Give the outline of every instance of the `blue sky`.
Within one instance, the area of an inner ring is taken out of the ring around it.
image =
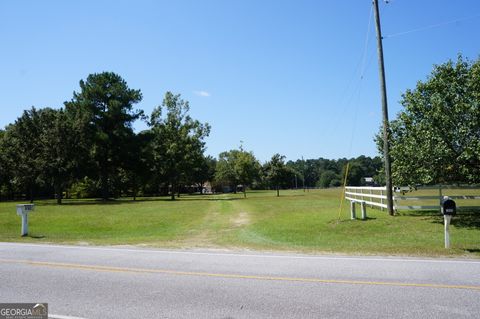
[[[207,1],[0,1],[0,34],[2,45],[0,64],[0,128],[12,122],[29,106],[60,108],[78,87],[78,82],[90,73],[112,71],[121,75],[133,89],[142,89],[144,100],[136,106],[149,114],[155,106],[160,104],[166,90],[179,93],[191,103],[192,117],[211,123],[212,131],[207,141],[207,153],[216,156],[222,151],[238,147],[241,140],[245,149],[252,150],[260,160],[265,161],[278,151],[289,159],[306,158],[335,158],[377,154],[373,138],[381,123],[381,110],[373,20],[368,28],[372,2],[368,0],[334,1],[229,0]],[[380,3],[383,33],[390,119],[401,109],[399,102],[402,93],[430,74],[432,66],[455,58],[459,52],[471,59],[479,58],[480,4],[479,0],[393,0],[388,4]],[[398,36],[391,35],[432,25],[438,26]],[[147,128],[144,123],[138,122],[134,125],[137,131]]]

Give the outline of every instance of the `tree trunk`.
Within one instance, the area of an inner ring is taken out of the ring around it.
[[[174,184],[172,184],[171,195],[171,200],[175,200],[175,188]]]
[[[243,190],[244,198],[248,197],[246,195],[246,188],[244,185]]]
[[[108,185],[108,178],[102,174],[101,178],[100,176],[101,181],[101,185],[102,199],[104,200],[108,200],[109,196]]]
[[[30,203],[33,203],[34,201],[34,197],[33,192],[34,194],[33,187],[34,186],[30,186],[29,189],[29,195]]]
[[[8,183],[8,199],[13,200],[15,196],[13,187],[12,187],[11,183]]]
[[[54,186],[55,191],[56,195],[56,201],[58,205],[61,205],[62,203],[62,199],[63,195],[62,193],[62,189],[58,184]]]

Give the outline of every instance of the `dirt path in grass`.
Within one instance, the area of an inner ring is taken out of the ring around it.
[[[233,227],[236,228],[244,226],[250,224],[251,220],[250,219],[249,213],[242,211],[237,214],[230,219],[230,222]]]
[[[218,200],[212,200],[208,212],[199,226],[189,231],[188,236],[178,241],[178,244],[183,247],[210,247],[214,248],[219,246],[218,242],[222,240],[223,237],[227,236],[232,232],[237,230],[250,224],[251,222],[250,214],[246,211],[244,205],[240,204],[241,200],[232,200],[226,199],[222,196],[218,196]]]

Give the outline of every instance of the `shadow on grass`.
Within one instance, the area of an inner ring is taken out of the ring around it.
[[[464,250],[470,253],[480,253],[480,249],[466,249]]]
[[[457,215],[453,216],[450,224],[458,228],[480,229],[480,210],[474,210],[462,211],[457,212]],[[444,216],[437,211],[413,211],[411,212],[407,212],[400,214],[403,216],[421,217],[425,217],[424,220],[429,220],[433,223],[440,224],[444,224]]]
[[[351,222],[367,222],[370,220],[375,220],[378,218],[372,217],[368,217],[365,219],[363,219],[358,217],[355,219],[343,219],[337,220],[339,219],[333,219],[328,222],[330,224],[346,223]]]
[[[27,237],[34,239],[43,239],[46,237],[43,235],[28,235]]]
[[[58,204],[55,202],[42,202],[40,201],[34,202],[35,206],[59,206],[57,207],[66,206],[75,206],[96,205],[113,205],[126,204],[130,202],[131,201],[119,200],[109,200],[105,201],[101,200],[84,200],[78,199],[80,200],[71,200],[63,201],[62,204]]]
[[[241,200],[245,198],[241,197],[222,197],[224,198],[185,196],[187,197],[181,197],[174,200],[170,198],[140,198],[135,200],[131,199],[121,198],[123,199],[111,199],[107,200],[95,199],[76,199],[64,200],[60,205],[53,201],[49,201],[45,202],[39,201],[33,202],[37,206],[59,206],[57,207],[66,206],[78,206],[101,205],[113,205],[132,204],[144,202],[174,202],[197,201],[226,201]]]
[[[473,229],[480,229],[480,212],[471,212],[467,213],[463,213],[459,214],[452,218],[451,224],[455,226],[456,227],[468,228]],[[443,222],[443,217],[441,222],[442,224]]]

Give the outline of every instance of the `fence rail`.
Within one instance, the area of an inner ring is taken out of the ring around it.
[[[415,195],[409,196],[405,194],[408,188],[397,188],[397,193],[401,191],[402,195],[394,196],[394,210],[440,210],[441,201],[445,195],[449,196],[451,199],[460,201],[457,205],[457,209],[462,210],[480,209],[480,186],[445,186],[432,186],[418,187],[415,192],[428,193],[436,190],[438,195],[427,194],[425,195]],[[345,199],[350,200],[353,206],[356,203],[364,203],[372,207],[377,207],[382,210],[387,208],[386,201],[386,187],[361,187],[347,186],[345,189]],[[479,194],[458,194],[458,192],[467,191],[473,193],[476,189]]]

